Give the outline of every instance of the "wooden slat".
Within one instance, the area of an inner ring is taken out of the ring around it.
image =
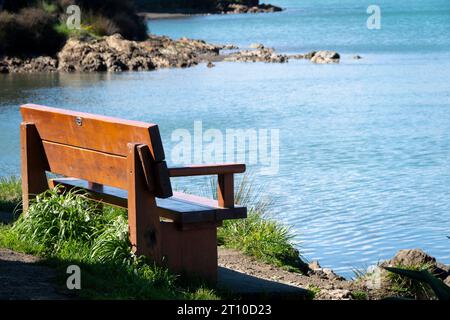
[[[72,176],[92,182],[120,188],[127,188],[127,169],[126,158],[105,153],[78,148],[51,142],[43,141],[44,150],[48,160],[49,170],[53,173],[59,174],[67,176]]]
[[[247,211],[245,207],[235,206],[235,208],[220,208],[217,201],[178,192],[174,192],[174,196],[166,199],[156,199],[160,217],[169,219],[181,224],[188,224],[192,223],[220,221],[230,219],[236,219],[245,218]],[[99,201],[121,207],[127,208],[127,199],[128,195],[127,191],[122,189],[104,186],[101,190],[89,188],[88,182],[83,180],[70,178],[60,178],[52,180],[52,185],[61,184],[67,188],[86,189],[94,200]]]
[[[123,156],[127,156],[127,143],[133,142],[148,145],[155,161],[162,161],[165,157],[158,126],[154,124],[120,119],[67,110],[29,104],[20,107],[23,119],[26,122],[34,123],[42,140],[45,140],[87,149]]]
[[[148,191],[153,191],[155,188],[154,183],[154,179],[153,174],[151,168],[152,163],[151,162],[151,156],[149,148],[147,145],[139,145],[138,144],[137,149],[142,167],[142,171],[145,179]]]
[[[245,164],[214,164],[210,165],[197,165],[182,167],[169,168],[169,177],[181,177],[203,175],[231,174],[234,173],[241,173],[245,172],[246,168]]]

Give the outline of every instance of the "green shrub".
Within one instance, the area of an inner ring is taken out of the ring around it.
[[[0,54],[13,55],[19,56],[26,55],[44,54],[51,55],[55,54],[62,46],[65,40],[60,34],[55,31],[54,26],[58,21],[56,15],[48,13],[42,9],[36,8],[24,8],[17,13],[13,14],[6,12],[0,12]]]
[[[14,229],[21,236],[23,240],[41,245],[50,251],[57,253],[65,242],[75,240],[90,244],[93,240],[93,238],[105,223],[103,216],[98,214],[94,205],[88,201],[84,194],[80,192],[70,191],[64,192],[58,187],[38,196],[30,202],[30,206],[26,216],[22,216],[15,224]]]

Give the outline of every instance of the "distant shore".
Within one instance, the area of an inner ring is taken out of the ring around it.
[[[198,13],[194,14],[180,13],[169,13],[149,12],[139,12],[138,15],[148,20],[152,20],[171,19],[175,19],[186,18],[195,16],[199,16],[210,15],[206,13],[202,14]]]

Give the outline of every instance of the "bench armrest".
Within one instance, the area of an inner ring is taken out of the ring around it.
[[[225,208],[234,208],[234,173],[244,173],[246,168],[245,164],[213,164],[211,165],[198,165],[186,167],[174,168],[168,168],[170,178],[171,177],[183,177],[203,175],[218,175],[217,197],[219,206]]]
[[[225,174],[244,173],[246,168],[244,164],[213,164],[211,165],[197,165],[185,167],[170,168],[168,169],[170,177],[182,177],[204,175],[220,175]]]

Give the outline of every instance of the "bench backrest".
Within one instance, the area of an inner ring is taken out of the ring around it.
[[[167,170],[164,160],[165,156],[159,130],[157,124],[126,120],[61,109],[28,104],[20,107],[24,123],[33,123],[38,132],[48,164],[48,171],[54,173],[86,180],[91,182],[120,188],[127,189],[127,163],[128,143],[136,143],[147,145],[150,150],[148,168],[158,167],[158,170]],[[165,181],[156,180],[159,184],[170,185],[170,181],[166,172],[160,176],[165,177]]]

